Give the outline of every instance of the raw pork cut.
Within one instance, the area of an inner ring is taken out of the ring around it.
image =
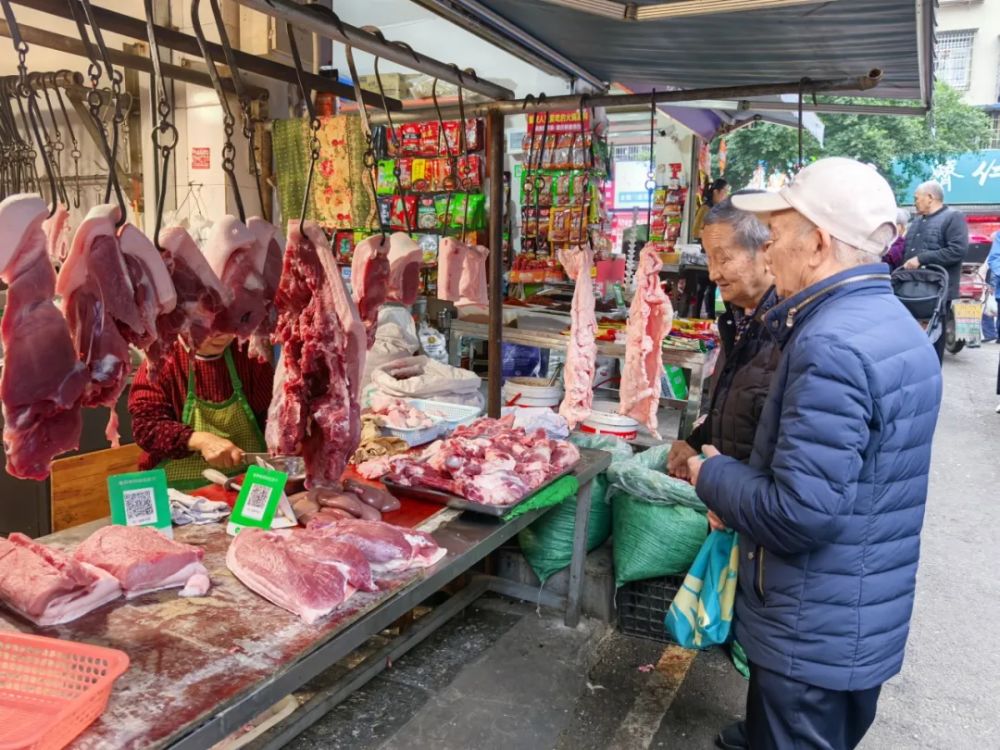
[[[247,226],[257,239],[254,255],[255,264],[264,283],[264,316],[256,331],[251,337],[250,352],[262,360],[269,360],[271,339],[276,326],[278,314],[275,299],[282,269],[282,249],[283,243],[279,237],[277,227],[260,217],[255,216],[247,219]]]
[[[178,226],[163,229],[159,237],[162,256],[170,274],[177,298],[176,305],[172,312],[157,319],[157,336],[162,346],[167,347],[179,336],[191,350],[199,350],[213,333],[216,317],[224,314],[232,296],[224,287],[187,230]]]
[[[14,533],[7,539],[0,538],[0,600],[10,609],[18,613],[38,626],[45,627],[69,622],[121,596],[121,589],[117,580],[106,572],[85,563],[81,563],[62,552],[36,543],[21,533]]]
[[[294,221],[290,228],[282,275],[276,299],[279,311],[276,339],[283,347],[276,373],[266,432],[267,445],[273,454],[303,455],[308,486],[337,486],[348,459],[359,444],[361,426],[359,397],[367,347],[365,330],[354,304],[335,265],[325,233],[313,222],[306,222],[302,228]]]
[[[377,591],[368,561],[358,548],[344,542],[307,530],[268,531],[249,529],[240,532],[230,544],[227,554],[227,565],[230,571],[250,589],[275,604],[301,617],[308,625],[326,616],[348,599],[358,590]]]
[[[467,426],[458,426],[448,438],[432,443],[420,454],[394,457],[388,460],[390,479],[406,486],[423,486],[452,493],[473,501],[490,505],[506,506],[517,502],[545,483],[570,469],[580,459],[578,448],[565,441],[549,439],[542,429],[528,435],[523,429],[513,427],[513,415],[497,420],[482,418]]]
[[[46,234],[47,251],[52,263],[57,267],[66,259],[69,250],[70,236],[69,211],[65,205],[58,203],[52,216],[45,219],[41,227]]]
[[[201,548],[173,541],[149,527],[111,525],[100,528],[78,546],[74,554],[75,559],[107,571],[118,580],[128,599],[162,589],[185,587],[191,578],[198,575],[207,576],[208,572],[201,561],[205,553]]]
[[[596,303],[591,276],[593,264],[593,251],[589,248],[565,248],[557,251],[558,258],[575,285],[571,308],[571,329],[564,370],[564,382],[565,394],[558,413],[565,418],[571,430],[590,415],[593,401],[593,385],[597,354],[596,336],[598,331],[595,307]]]
[[[131,365],[128,342],[142,339],[145,333],[143,314],[136,306],[135,290],[114,228],[120,211],[115,205],[103,204],[92,208],[76,231],[69,254],[58,275],[55,292],[62,297],[63,311],[80,361],[86,366],[90,380],[81,402],[84,407],[106,406],[111,410],[106,435],[114,447],[118,446],[117,416],[115,406],[127,380]]]
[[[365,555],[374,574],[379,575],[386,573],[430,567],[446,555],[447,551],[438,545],[430,535],[424,532],[401,528],[388,523],[357,520],[341,520],[317,532],[329,537],[354,545]]]
[[[3,409],[7,473],[20,478],[42,480],[48,477],[52,460],[55,456],[78,447],[82,426],[80,407],[89,379],[87,369],[80,363],[65,319],[53,302],[56,276],[46,251],[46,239],[41,227],[48,211],[45,204],[37,195],[13,195],[0,202],[0,279],[8,285],[7,299],[0,328],[5,360],[0,375],[0,399]]]
[[[464,258],[463,266],[459,284],[459,298],[456,302],[457,306],[474,305],[488,305],[487,268],[488,248],[481,245],[469,246]]]
[[[434,425],[435,421],[430,415],[412,406],[405,400],[392,397],[377,391],[371,395],[370,409],[372,413],[379,416],[379,420],[383,426],[399,429],[414,429],[430,427]]]
[[[636,292],[630,307],[626,333],[626,354],[621,378],[620,413],[633,418],[644,425],[658,439],[658,416],[663,368],[662,359],[662,342],[671,330],[673,313],[669,297],[662,288],[659,275],[662,265],[659,254],[652,245],[641,250],[636,275]]]
[[[352,298],[355,302],[366,332],[368,350],[374,345],[379,310],[387,298],[390,269],[390,263],[388,256],[390,249],[389,243],[380,234],[361,241],[355,248],[351,266],[351,280]]]
[[[438,264],[438,298],[443,301],[457,302],[461,297],[461,284],[466,255],[470,252],[468,246],[453,237],[443,237],[439,243]]]
[[[245,342],[257,331],[267,315],[265,297],[266,283],[262,273],[262,257],[257,236],[248,226],[232,215],[225,215],[214,224],[203,250],[210,266],[230,295],[230,301],[224,314],[215,320],[217,333],[233,333]]]
[[[397,232],[390,235],[390,246],[388,257],[390,266],[388,282],[388,299],[410,306],[414,303],[418,295],[420,284],[420,276],[423,254],[418,244],[408,234]]]

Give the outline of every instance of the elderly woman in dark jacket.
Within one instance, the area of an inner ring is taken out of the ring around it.
[[[721,344],[720,356],[715,368],[714,385],[708,414],[695,428],[686,441],[675,441],[668,457],[668,470],[676,476],[687,478],[687,459],[701,451],[703,445],[712,444],[723,453],[745,461],[749,458],[759,417],[780,353],[761,320],[762,316],[776,301],[772,277],[766,266],[762,249],[769,236],[767,230],[754,215],[735,209],[728,199],[713,208],[706,216],[702,236],[712,282],[717,284],[728,309],[718,321]]]

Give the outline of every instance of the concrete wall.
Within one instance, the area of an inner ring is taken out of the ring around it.
[[[964,98],[970,104],[991,104],[997,102],[1000,91],[1000,0],[940,0],[937,17],[937,31],[976,30],[973,46],[970,87]]]

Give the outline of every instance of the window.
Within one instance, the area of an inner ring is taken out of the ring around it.
[[[992,131],[991,138],[987,147],[991,149],[1000,149],[1000,112],[994,112],[992,115]]]
[[[971,71],[972,49],[975,31],[950,31],[937,34],[935,62],[935,73],[938,79],[961,91],[967,91],[970,85]]]

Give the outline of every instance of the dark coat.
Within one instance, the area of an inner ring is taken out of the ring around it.
[[[919,216],[910,224],[906,236],[904,262],[916,256],[922,266],[935,265],[942,267],[949,274],[949,300],[959,297],[961,266],[968,249],[969,235],[967,222],[961,213],[948,207],[943,207],[930,216]]]
[[[737,339],[738,320],[745,315],[742,311],[729,310],[719,318],[720,352],[715,368],[713,391],[708,414],[686,441],[699,452],[704,444],[712,444],[724,454],[745,461],[750,457],[759,418],[766,399],[772,376],[780,357],[780,351],[763,321],[763,315],[777,303],[777,295],[772,287],[762,299],[742,335]]]
[[[739,583],[735,616],[735,636],[752,663],[804,683],[837,691],[862,690],[880,685],[901,669],[913,603],[932,444],[940,404],[942,381],[937,355],[921,328],[893,294],[886,265],[876,264],[846,270],[776,305],[764,318],[782,350],[748,464],[723,455],[704,462],[697,483],[698,497],[730,527],[739,532]]]

